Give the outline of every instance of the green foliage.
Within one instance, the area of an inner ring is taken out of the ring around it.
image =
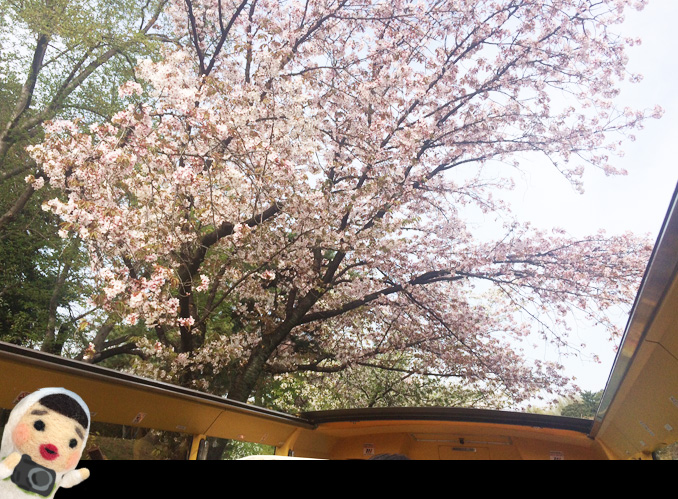
[[[61,352],[61,344],[71,340],[72,345],[87,345],[86,331],[71,317],[82,312],[82,305],[89,292],[86,275],[87,263],[77,241],[64,241],[58,236],[59,220],[40,209],[43,202],[56,196],[47,186],[33,193],[25,206],[18,202],[27,189],[25,177],[40,175],[25,149],[42,139],[42,125],[49,120],[78,116],[82,123],[108,121],[123,105],[116,89],[126,81],[134,78],[134,68],[139,58],[157,57],[159,45],[149,34],[158,9],[167,4],[165,0],[0,0],[0,218],[19,206],[18,213],[0,223],[0,340],[31,346],[40,346],[48,335],[59,336],[54,353]],[[39,50],[41,37],[48,42],[43,55]],[[34,75],[34,85],[29,83]]]
[[[206,460],[235,460],[254,455],[273,455],[275,452],[275,447],[257,443],[234,440],[228,440],[211,437],[207,439],[208,450]]]
[[[159,44],[140,32],[143,23],[150,18],[158,2],[142,0],[102,0],[98,1],[46,0],[31,0],[19,2],[8,0],[0,0],[0,12],[4,12],[4,24],[0,24],[3,57],[0,58],[6,80],[0,83],[3,87],[10,82],[15,87],[24,81],[33,56],[37,35],[48,34],[50,47],[45,56],[33,97],[32,109],[46,119],[79,117],[91,121],[109,119],[122,105],[117,93],[118,86],[134,77],[134,67],[140,57],[157,58]],[[86,78],[78,79],[91,65],[94,69]],[[74,87],[71,92],[65,91],[69,85]],[[105,57],[105,64],[98,64]],[[113,56],[107,55],[112,50]]]
[[[0,284],[0,340],[28,346],[37,346],[41,344],[48,326],[51,301],[54,295],[55,312],[60,316],[59,324],[67,320],[68,306],[73,305],[88,290],[78,270],[85,265],[85,260],[72,241],[64,241],[55,234],[54,227],[58,224],[53,216],[41,210],[37,203],[30,203],[14,223],[0,235],[0,267],[2,271],[2,280]],[[56,285],[67,264],[71,270],[63,283],[56,291]],[[8,186],[4,185],[0,187],[0,193]]]
[[[527,412],[541,414],[553,415],[586,419],[593,419],[596,414],[604,392],[603,390],[596,392],[586,391],[580,392],[578,396],[573,395],[568,398],[562,398],[552,401],[546,406],[532,406],[527,409]]]
[[[596,392],[585,391],[581,393],[579,400],[570,403],[564,406],[561,410],[561,415],[563,416],[580,418],[585,419],[594,419],[602,398],[603,390]]]

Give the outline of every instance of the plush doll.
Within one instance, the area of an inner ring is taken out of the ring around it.
[[[13,409],[4,430],[0,452],[0,499],[37,499],[41,497],[52,498],[59,487],[70,488],[80,483],[89,477],[89,471],[85,469],[75,469],[80,459],[88,437],[90,422],[89,409],[82,399],[74,393],[62,388],[45,388],[27,395]]]

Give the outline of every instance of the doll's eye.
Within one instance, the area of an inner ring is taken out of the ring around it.
[[[77,445],[77,440],[75,439],[71,439],[69,443],[69,447],[71,448],[75,448]]]
[[[39,420],[35,422],[33,426],[38,431],[44,431],[45,429],[45,423],[41,420]]]

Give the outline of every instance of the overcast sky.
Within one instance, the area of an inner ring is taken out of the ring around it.
[[[648,234],[653,243],[656,239],[678,180],[678,164],[676,152],[678,145],[678,45],[676,41],[676,20],[678,16],[678,0],[649,0],[648,6],[642,11],[629,10],[624,26],[618,27],[625,35],[642,38],[643,44],[629,49],[629,71],[644,75],[642,83],[624,86],[618,102],[621,107],[651,109],[658,103],[666,112],[661,120],[649,120],[644,129],[636,133],[636,141],[624,143],[625,156],[615,161],[615,165],[628,171],[628,175],[623,177],[606,177],[602,172],[592,171],[585,176],[585,194],[579,195],[562,180],[543,169],[529,170],[516,189],[513,200],[514,209],[521,217],[530,219],[537,225],[545,227],[559,226],[577,234],[592,233],[602,228],[611,233],[634,232],[638,234]],[[607,342],[593,342],[589,330],[575,332],[598,353],[603,361],[600,365],[584,360],[572,360],[567,363],[569,371],[577,376],[579,385],[585,390],[598,390],[605,386],[616,354]],[[549,181],[558,189],[545,189]]]
[[[630,11],[625,24],[621,28],[628,36],[639,37],[644,41],[640,46],[629,49],[629,71],[645,76],[640,84],[625,84],[618,100],[621,107],[652,109],[657,103],[666,110],[662,120],[648,120],[643,130],[636,132],[636,142],[626,141],[623,146],[626,155],[620,159],[613,158],[614,164],[630,173],[624,177],[608,177],[594,169],[585,176],[585,195],[576,194],[562,179],[558,197],[553,198],[554,192],[539,187],[545,179],[536,175],[540,171],[553,180],[553,175],[543,169],[535,169],[533,178],[526,179],[522,208],[538,223],[545,226],[559,225],[573,230],[586,229],[587,233],[602,228],[612,232],[631,230],[638,233],[649,232],[654,239],[659,230],[678,179],[675,150],[678,144],[678,94],[676,90],[676,78],[678,74],[678,61],[675,24],[678,17],[678,0],[649,0],[649,4],[642,12]]]

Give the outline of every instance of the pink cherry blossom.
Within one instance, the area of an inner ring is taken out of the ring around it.
[[[600,233],[580,239],[536,230],[524,223],[511,222],[490,241],[479,240],[463,214],[472,207],[511,220],[510,210],[492,193],[511,186],[509,165],[506,179],[484,179],[482,166],[491,161],[512,165],[528,154],[544,157],[553,171],[581,189],[583,172],[593,167],[617,176],[614,158],[625,138],[660,109],[646,113],[617,106],[618,82],[627,77],[625,47],[636,42],[613,34],[626,8],[643,6],[630,0],[554,1],[479,0],[366,2],[353,0],[293,2],[270,0],[231,2],[172,0],[167,15],[176,39],[156,61],[140,61],[136,77],[148,87],[147,95],[132,81],[119,89],[130,104],[109,122],[82,129],[76,122],[60,121],[46,125],[44,142],[30,151],[60,195],[43,206],[63,219],[62,231],[77,233],[89,249],[99,292],[93,301],[131,323],[143,322],[164,347],[142,338],[137,344],[152,360],[138,364],[139,372],[211,390],[203,371],[229,372],[228,396],[246,401],[262,373],[332,372],[358,365],[388,370],[388,355],[408,355],[412,374],[444,376],[477,389],[504,393],[512,400],[523,400],[542,388],[558,392],[571,385],[556,364],[528,361],[518,344],[535,332],[567,353],[579,351],[579,342],[568,338],[568,318],[575,312],[619,335],[607,312],[632,301],[651,248],[641,237]]]
[[[118,92],[120,97],[126,97],[138,95],[142,95],[143,91],[142,87],[139,83],[132,81],[128,81],[119,88]]]

